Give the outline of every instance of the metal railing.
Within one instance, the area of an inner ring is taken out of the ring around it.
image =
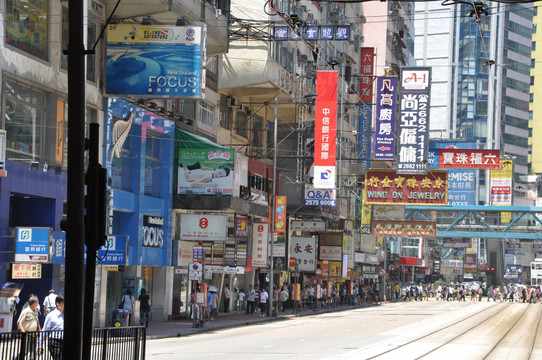
[[[95,328],[92,333],[91,360],[145,360],[145,351],[146,331],[145,327],[137,327],[108,328]],[[0,333],[0,360],[43,360],[62,360],[61,351],[63,331],[45,331],[43,332],[30,332],[24,333],[20,332]]]

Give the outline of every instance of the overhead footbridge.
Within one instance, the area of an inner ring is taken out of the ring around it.
[[[470,237],[485,238],[542,240],[542,207],[518,206],[456,206],[416,206],[405,206],[405,220],[428,221],[436,221],[437,227],[437,237],[462,238]]]

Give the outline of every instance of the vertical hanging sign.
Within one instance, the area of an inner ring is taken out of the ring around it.
[[[267,267],[267,257],[268,239],[268,235],[269,225],[266,223],[253,223],[252,242],[252,267],[263,267]]]
[[[373,152],[375,160],[394,160],[395,136],[396,97],[397,87],[397,77],[378,77],[377,82],[376,111],[376,124],[374,138],[373,142],[374,146]]]
[[[398,141],[398,146],[397,153],[398,157],[397,164],[397,173],[408,174],[427,174],[428,151],[429,117],[431,68],[427,67],[401,68],[400,99],[400,109],[398,131],[397,135]]]
[[[317,71],[317,92],[315,122],[314,172],[314,187],[318,189],[328,189],[335,188],[335,174],[336,140],[337,108],[337,91],[338,73],[335,71]]]
[[[374,59],[374,48],[361,48],[360,88],[360,101],[367,104],[372,102],[373,91],[373,87]]]
[[[274,233],[286,233],[286,216],[287,200],[287,196],[275,196],[275,226]]]

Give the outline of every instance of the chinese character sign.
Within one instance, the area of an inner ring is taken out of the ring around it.
[[[439,164],[441,168],[466,168],[489,169],[500,169],[500,150],[469,149],[439,149]]]
[[[335,174],[336,140],[337,108],[337,89],[338,73],[335,71],[317,71],[317,93],[315,119],[315,134],[314,157],[314,187],[318,189],[326,189],[335,188]]]
[[[316,268],[316,239],[309,237],[295,237],[294,235],[291,239],[290,247],[291,245],[290,251],[291,257],[295,258],[297,266],[297,271],[302,272],[306,271],[313,272]]]
[[[373,95],[373,87],[374,61],[374,48],[361,48],[360,69],[360,101],[364,103],[371,103]]]
[[[397,77],[380,77],[377,79],[376,112],[376,123],[373,144],[374,144],[373,155],[375,160],[394,160],[395,134],[396,97],[397,85]]]
[[[266,223],[253,223],[252,242],[252,267],[267,267],[268,236],[269,225]]]
[[[503,205],[508,206],[512,204],[512,195],[513,161],[508,159],[506,160],[500,160],[501,168],[489,171],[491,176],[490,183],[491,201],[491,205]]]
[[[398,141],[397,155],[398,159],[397,164],[397,173],[410,174],[423,174],[427,173],[427,157],[429,125],[430,93],[431,68],[423,67],[417,67],[413,68],[401,68],[401,80],[399,92],[399,112],[397,137]]]

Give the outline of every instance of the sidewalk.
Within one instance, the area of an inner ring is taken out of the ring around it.
[[[242,311],[236,311],[228,313],[219,313],[215,320],[209,322],[204,324],[203,328],[197,328],[193,327],[192,320],[188,319],[168,321],[166,322],[150,322],[147,332],[147,339],[154,339],[187,336],[216,330],[250,325],[272,321],[280,321],[298,317],[331,312],[343,311],[360,308],[364,308],[377,305],[372,304],[368,305],[339,305],[335,308],[319,309],[303,309],[294,314],[291,308],[286,310],[285,312],[279,311],[276,317],[260,317],[260,313],[256,313],[249,315]]]

